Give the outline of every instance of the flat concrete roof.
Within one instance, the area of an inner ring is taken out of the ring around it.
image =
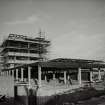
[[[52,59],[54,60],[50,60],[45,62],[37,62],[29,64],[25,64],[14,68],[9,69],[11,70],[17,68],[25,67],[30,66],[35,67],[33,66],[38,66],[38,64],[43,68],[50,68],[61,69],[65,69],[63,70],[68,69],[72,68],[71,69],[79,68],[79,67],[83,69],[87,69],[98,68],[105,68],[105,62],[96,60],[91,60],[77,59]]]

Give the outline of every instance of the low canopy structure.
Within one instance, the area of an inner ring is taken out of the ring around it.
[[[72,68],[76,69],[74,68],[79,68],[79,67],[84,69],[99,68],[105,68],[105,62],[104,61],[92,60],[77,59],[69,59],[57,58],[59,59],[55,59],[44,62],[37,62],[29,64],[26,64],[16,67],[15,68],[18,68],[30,66],[38,66],[39,65],[43,68],[51,68],[62,69],[67,69]],[[14,68],[11,68],[11,70],[14,69]]]

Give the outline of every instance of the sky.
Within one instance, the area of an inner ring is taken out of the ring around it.
[[[0,42],[1,42],[11,33],[25,35],[33,37],[37,37],[40,29],[45,32],[45,36],[51,41],[51,45],[49,49],[49,53],[48,57],[51,59],[56,58],[73,58],[78,59],[76,58],[83,59],[90,59],[101,60],[105,60],[105,0],[0,0]]]

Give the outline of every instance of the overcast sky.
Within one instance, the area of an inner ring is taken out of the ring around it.
[[[105,59],[105,0],[0,0],[0,42],[1,40],[9,35],[9,33],[22,34],[30,36],[36,37],[38,32],[40,28],[44,31],[46,32],[46,37],[50,39],[52,43],[50,50],[50,57],[53,58],[63,57],[64,58],[71,58],[92,59],[96,59],[100,60],[101,59]]]

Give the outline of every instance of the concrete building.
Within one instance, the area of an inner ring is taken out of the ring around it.
[[[50,45],[50,41],[46,40],[46,39],[41,37],[31,38],[26,36],[14,34],[9,34],[8,38],[6,40],[5,39],[1,45],[1,50],[0,55],[2,56],[3,68],[3,69],[7,69],[19,66],[25,64],[35,63],[35,62],[40,60],[38,59],[43,60],[41,59],[45,60],[46,57],[45,56],[47,52],[47,49],[46,48]]]
[[[89,84],[94,83],[93,77],[93,73],[96,72],[98,81],[101,81],[102,77],[100,72],[105,72],[105,62],[103,61],[94,60],[78,59],[67,59],[61,58],[45,61],[44,56],[47,52],[47,48],[50,44],[50,41],[46,40],[45,39],[45,38],[40,37],[34,38],[36,39],[25,37],[27,36],[20,35],[10,34],[8,38],[4,41],[3,42],[1,46],[2,48],[1,53],[3,61],[3,67],[4,67],[1,73],[1,76],[6,77],[11,76],[9,77],[13,77],[14,81],[14,97],[17,98],[17,96],[21,98],[22,103],[25,103],[25,105],[40,105],[42,104],[41,99],[38,102],[38,97],[43,96],[50,96],[56,94],[62,93],[67,91],[85,86],[85,84]],[[29,98],[33,95],[34,101]],[[42,105],[45,105],[45,103],[50,99],[46,99],[48,100]],[[29,103],[32,102],[32,104]]]

